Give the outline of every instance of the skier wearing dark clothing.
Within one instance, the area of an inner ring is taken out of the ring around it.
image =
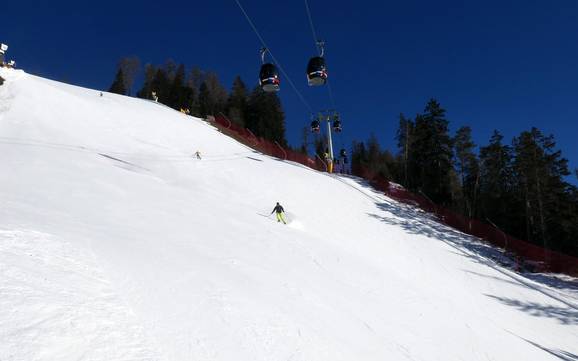
[[[271,214],[276,213],[277,221],[279,222],[284,222],[282,223],[286,224],[286,222],[284,218],[284,209],[277,201],[276,205],[271,213]]]

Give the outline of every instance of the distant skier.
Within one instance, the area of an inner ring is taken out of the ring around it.
[[[201,155],[199,151],[198,150],[193,154],[195,155],[197,159],[201,160]]]
[[[271,214],[276,213],[276,217],[278,222],[284,222],[282,223],[286,224],[286,222],[284,218],[284,209],[277,201],[276,205],[271,213]]]

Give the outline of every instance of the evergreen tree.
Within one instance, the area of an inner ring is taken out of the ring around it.
[[[353,174],[364,177],[368,179],[373,179],[377,177],[382,177],[388,180],[395,179],[397,168],[397,161],[391,152],[387,150],[382,151],[376,136],[372,133],[367,143],[354,141],[352,145],[351,160]]]
[[[201,117],[205,118],[209,115],[215,115],[225,111],[227,100],[227,90],[223,87],[219,81],[219,79],[215,73],[208,73],[205,79],[199,89],[199,110]]]
[[[315,134],[314,139],[314,144],[315,154],[321,158],[322,159],[324,159],[324,155],[327,150],[327,146],[325,138],[319,134]]]
[[[371,133],[369,138],[367,142],[367,155],[366,166],[369,173],[373,176],[381,176],[387,179],[391,179],[391,173],[388,166],[388,162],[393,158],[389,152],[382,153],[378,140],[375,134]]]
[[[166,60],[164,65],[163,67],[166,75],[170,83],[173,81],[176,75],[177,67],[176,63],[171,59],[167,59],[169,60]]]
[[[301,145],[299,149],[299,153],[300,152],[307,155],[308,153],[309,140],[310,130],[308,127],[303,127],[302,130],[302,135],[301,139],[302,139]]]
[[[471,137],[471,128],[467,126],[459,128],[453,141],[456,161],[456,170],[460,180],[461,202],[462,212],[470,217],[474,217],[477,204],[477,196],[479,181],[479,165],[478,160],[474,151],[476,146]]]
[[[151,92],[155,92],[157,96],[160,103],[167,104],[169,100],[171,86],[171,82],[167,74],[166,70],[161,68],[157,68],[154,76],[151,83]]]
[[[137,92],[137,97],[145,99],[152,99],[153,86],[153,82],[156,72],[156,67],[150,64],[146,64],[145,69],[144,80],[142,88]]]
[[[190,89],[190,96],[189,94],[190,102],[190,106],[191,114],[197,117],[201,117],[200,103],[199,99],[200,85],[204,82],[205,76],[203,71],[197,67],[193,67],[189,75],[187,82],[187,88]]]
[[[448,132],[448,122],[445,118],[445,111],[436,100],[431,99],[425,107],[425,114],[416,116],[415,123],[413,145],[409,152],[410,163],[408,168],[409,172],[410,187],[421,191],[435,202],[441,204],[452,204],[450,185],[451,181],[452,157],[452,141]]]
[[[140,68],[140,61],[138,57],[125,57],[120,60],[119,64],[119,68],[122,69],[123,74],[124,86],[128,95],[132,95],[132,86],[134,82],[136,75]]]
[[[578,233],[578,187],[568,184],[567,185],[567,189],[564,195],[564,207],[560,213],[559,232],[553,236],[553,240],[557,239],[554,237],[560,237],[556,243],[555,248],[560,251],[571,255],[578,256],[578,240],[575,238]]]
[[[234,123],[242,127],[246,126],[245,125],[245,118],[247,111],[247,102],[248,94],[247,89],[244,83],[238,75],[233,82],[232,90],[227,102],[227,114],[230,120]]]
[[[211,72],[207,74],[205,79],[200,86],[199,93],[199,110],[201,117],[205,118],[209,115],[216,115],[225,111],[226,104],[228,95],[226,90],[220,83],[216,74]]]
[[[276,141],[283,147],[287,146],[287,142],[285,136],[285,117],[280,100],[276,94],[264,92],[259,86],[256,86],[248,99],[246,126],[256,135],[271,141]]]
[[[401,165],[403,169],[403,177],[401,183],[407,187],[409,183],[409,175],[408,171],[410,150],[411,149],[413,140],[414,124],[410,119],[406,118],[403,114],[399,114],[399,126],[396,138],[398,142],[398,147],[400,155],[400,159]]]
[[[123,68],[118,68],[115,78],[110,88],[109,87],[109,92],[118,94],[122,95],[126,95],[127,89],[126,91],[125,84],[124,75],[122,69]]]
[[[546,248],[567,248],[569,245],[561,245],[572,236],[567,233],[576,227],[564,228],[561,220],[571,217],[572,209],[569,203],[569,186],[563,179],[569,172],[566,159],[561,158],[561,152],[554,150],[555,144],[553,136],[544,136],[537,128],[533,128],[529,131],[522,132],[513,142],[515,154],[514,168],[517,184],[524,206],[525,233],[528,240],[538,243],[543,243]]]
[[[400,178],[399,165],[396,158],[390,151],[386,149],[381,153],[380,157],[382,165],[380,168],[380,174],[388,180],[398,182]]]
[[[367,142],[367,167],[369,171],[373,174],[378,174],[381,167],[380,160],[381,162],[381,151],[379,143],[377,138],[374,133],[371,133],[369,138]]]
[[[202,83],[205,81],[206,75],[199,67],[196,66],[191,69],[188,80],[188,86],[195,89],[199,90]]]
[[[152,93],[154,92],[158,98],[158,101],[176,110],[185,109],[191,110],[191,113],[197,116],[199,115],[193,112],[193,107],[197,99],[197,93],[196,89],[190,87],[190,82],[186,77],[185,65],[181,64],[177,67],[174,62],[168,60],[163,67],[159,67],[149,64],[145,65],[145,70],[143,86],[137,93],[138,98],[152,99]]]
[[[199,95],[198,99],[199,103],[199,115],[201,118],[205,118],[209,115],[213,115],[213,111],[208,108],[214,109],[214,102],[211,101],[211,93],[207,84],[204,81],[199,88]]]
[[[166,105],[178,110],[185,108],[189,108],[189,104],[187,104],[190,96],[189,92],[185,86],[185,68],[183,64],[180,64],[176,70],[170,86],[168,103]]]
[[[480,148],[480,199],[483,218],[488,219],[506,231],[512,232],[516,230],[511,226],[515,217],[515,200],[513,196],[513,172],[512,165],[513,157],[511,147],[502,143],[503,137],[498,131],[494,131],[492,136],[488,145]]]
[[[412,124],[408,124],[410,135],[408,141],[411,140],[408,144],[408,153],[406,157],[407,161],[405,165],[407,172],[406,182],[405,187],[412,190],[417,191],[422,188],[422,181],[425,175],[423,173],[422,167],[424,166],[421,164],[427,160],[424,156],[419,154],[420,150],[424,148],[425,130],[423,116],[417,113]],[[418,128],[418,123],[419,125],[419,131]]]
[[[367,176],[368,162],[369,157],[368,152],[364,143],[365,142],[359,142],[355,141],[352,143],[351,158],[351,168],[352,174],[358,176],[363,177]]]

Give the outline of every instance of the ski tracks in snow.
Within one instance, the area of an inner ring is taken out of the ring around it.
[[[0,311],[0,361],[26,360],[30,361],[41,360],[117,360],[144,361],[160,359],[129,308],[119,299],[108,282],[100,271],[91,255],[51,235],[27,230],[0,230]]]

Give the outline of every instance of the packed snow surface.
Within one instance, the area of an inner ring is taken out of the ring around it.
[[[437,223],[430,216],[373,191],[358,178],[332,176],[260,154],[226,136],[202,120],[187,116],[154,102],[90,90],[43,79],[16,70],[0,69],[5,82],[0,88],[0,361],[144,360],[326,361],[377,360],[578,360],[578,295],[569,283],[540,282],[501,267],[484,253],[484,246],[467,236]],[[270,214],[277,200],[286,208],[289,225],[278,224]],[[199,149],[201,161],[192,155]]]

